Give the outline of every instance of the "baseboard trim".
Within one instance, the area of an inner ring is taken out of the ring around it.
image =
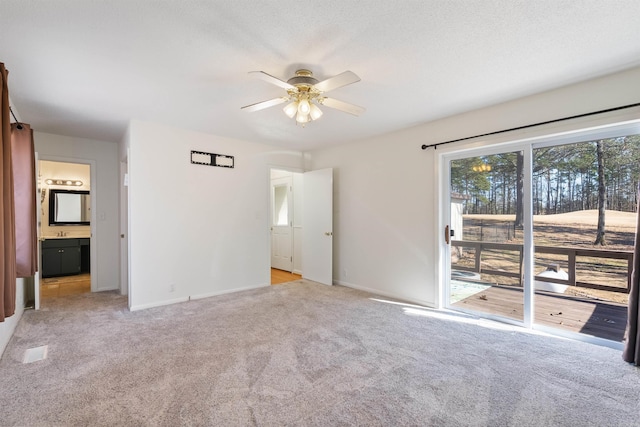
[[[238,288],[231,289],[220,291],[213,292],[204,294],[194,295],[189,298],[193,300],[202,299],[222,295],[239,292],[244,291],[252,290],[260,288],[269,287],[271,284],[260,284],[260,285]]]
[[[94,291],[93,290],[90,292],[99,292],[116,291],[120,291],[120,288],[118,287],[111,287],[107,288],[99,288]]]
[[[146,304],[136,305],[129,307],[129,311],[137,311],[157,307],[168,305],[185,302],[189,301],[189,297],[175,298],[177,299],[165,300]]]
[[[25,281],[30,279],[17,278],[16,281],[16,292],[15,311],[13,315],[4,319],[4,322],[0,322],[0,357],[1,357],[9,344],[24,313],[25,309],[24,307],[25,303],[23,296],[25,293]]]
[[[269,287],[271,284],[260,284],[260,285],[238,288],[231,289],[203,294],[194,295],[186,297],[183,297],[146,304],[136,305],[130,307],[129,310],[134,311],[174,304],[178,303],[187,302],[190,300],[195,300],[232,293],[244,291],[252,290],[260,288]]]
[[[5,350],[14,334],[18,324],[23,316],[24,311],[24,307],[16,307],[15,311],[13,315],[5,319],[0,328],[0,356],[1,358]]]
[[[395,294],[391,292],[381,291],[377,289],[366,287],[343,281],[335,280],[333,282],[334,284],[371,293],[374,294],[406,302],[423,306],[430,308],[438,308],[434,303],[422,300],[399,295]]]

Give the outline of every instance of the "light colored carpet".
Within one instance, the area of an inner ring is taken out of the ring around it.
[[[386,426],[414,425],[481,426],[627,426],[640,424],[640,369],[622,362],[619,351],[577,342],[530,334],[457,315],[441,315],[431,310],[384,302],[370,294],[338,286],[330,287],[303,281],[130,313],[125,298],[112,293],[89,294],[53,299],[40,311],[26,311],[0,363],[0,426],[99,425],[324,426],[347,425]],[[21,363],[26,349],[48,344],[48,359],[28,364]]]

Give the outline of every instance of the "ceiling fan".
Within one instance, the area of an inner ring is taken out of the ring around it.
[[[304,127],[305,124],[322,116],[322,112],[318,104],[358,116],[366,110],[362,107],[324,96],[325,93],[350,84],[360,81],[359,77],[351,71],[347,71],[320,82],[314,77],[312,72],[306,69],[300,69],[295,72],[295,76],[285,81],[279,79],[262,71],[254,71],[250,74],[285,89],[288,95],[241,107],[243,110],[251,112],[260,110],[284,103],[289,102],[283,110],[288,117],[293,118]]]

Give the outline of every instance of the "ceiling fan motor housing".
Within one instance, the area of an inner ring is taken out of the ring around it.
[[[317,84],[318,80],[313,77],[313,73],[309,70],[301,69],[296,71],[295,76],[290,79],[286,82],[296,87],[302,91],[307,91],[313,87],[313,85]]]

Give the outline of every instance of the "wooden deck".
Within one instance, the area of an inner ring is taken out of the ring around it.
[[[624,336],[627,318],[627,305],[594,300],[583,299],[563,295],[536,291],[534,302],[535,312],[534,323],[611,340],[621,342]],[[453,304],[452,307],[459,307],[483,313],[491,314],[518,320],[523,320],[523,294],[522,289],[499,286],[494,286]]]

